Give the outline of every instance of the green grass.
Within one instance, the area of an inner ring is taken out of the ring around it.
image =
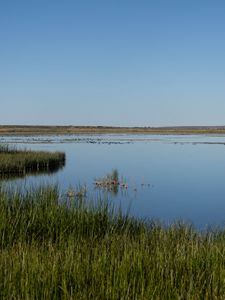
[[[176,224],[166,227],[153,222],[146,222],[121,215],[121,211],[116,211],[104,201],[88,201],[78,192],[74,198],[68,197],[59,192],[58,186],[47,186],[25,192],[0,188],[0,299],[225,299],[225,231],[221,230],[202,233],[195,231],[190,225]]]
[[[52,172],[56,171],[65,165],[65,154],[60,152],[51,152],[37,151],[19,150],[14,147],[10,147],[7,145],[0,145],[0,176],[24,176],[30,173],[34,174],[42,172]]]

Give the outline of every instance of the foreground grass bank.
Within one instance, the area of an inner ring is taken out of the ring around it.
[[[6,145],[0,145],[0,176],[23,176],[33,172],[33,174],[46,171],[47,172],[53,172],[57,170],[65,165],[65,154],[60,152],[51,152],[37,151],[19,150],[15,148],[10,147]]]
[[[23,194],[19,192],[0,189],[0,299],[225,299],[225,231],[198,233],[189,226],[176,224],[165,228],[158,224],[143,222],[124,216],[119,212],[114,212],[106,203],[100,201],[94,205],[84,199],[81,193],[77,193],[78,197],[70,198],[60,194],[57,187],[46,186]]]

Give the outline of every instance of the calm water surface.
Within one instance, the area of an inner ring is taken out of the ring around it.
[[[75,188],[79,185],[86,185],[88,192],[92,198],[105,197],[117,205],[121,205],[123,210],[134,216],[159,220],[167,224],[174,221],[181,220],[193,223],[197,227],[202,229],[209,225],[218,226],[225,225],[225,136],[178,136],[134,135],[71,135],[64,136],[1,137],[0,142],[14,143],[19,147],[37,150],[62,151],[66,152],[66,165],[64,169],[53,175],[30,176],[23,179],[14,180],[6,184],[27,186],[42,183],[58,183],[64,192],[71,187]],[[93,183],[96,178],[102,178],[113,169],[117,169],[120,175],[128,185],[128,189],[119,190],[117,195],[96,188]]]

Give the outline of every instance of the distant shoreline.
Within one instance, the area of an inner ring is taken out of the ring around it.
[[[18,125],[0,125],[0,135],[37,135],[60,134],[106,134],[110,133],[133,134],[148,134],[171,135],[210,134],[225,134],[225,126],[189,126],[167,127],[123,127],[101,126],[50,126]]]

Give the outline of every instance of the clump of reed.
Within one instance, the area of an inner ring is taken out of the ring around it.
[[[119,188],[119,187],[122,189],[128,189],[128,185],[124,180],[119,178],[119,173],[117,169],[114,169],[110,172],[112,173],[107,174],[105,177],[98,179],[95,180],[94,183],[96,187],[113,193],[114,195],[118,194]]]
[[[65,153],[59,152],[49,152],[39,151],[19,150],[14,147],[10,147],[7,145],[0,145],[0,176],[20,176],[25,175],[28,173],[37,173],[46,171],[47,172],[53,172],[61,168],[65,165]]]
[[[68,198],[61,192],[57,186],[43,186],[36,189],[23,192],[0,187],[0,299],[7,299],[225,299],[225,230],[198,232],[191,226],[178,223],[166,227],[158,223],[134,219],[115,210],[105,201],[88,201],[81,197]]]

